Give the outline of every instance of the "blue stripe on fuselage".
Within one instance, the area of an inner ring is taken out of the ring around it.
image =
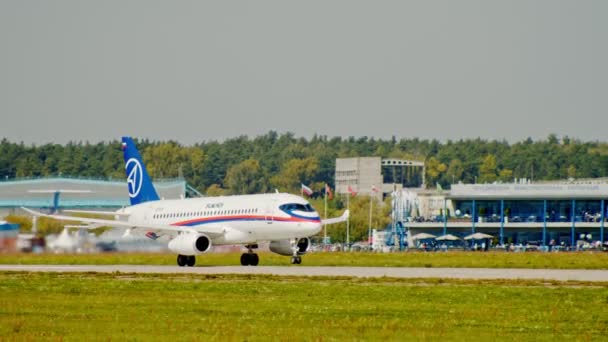
[[[304,216],[296,214],[292,211],[282,209],[280,210],[284,212],[288,215],[295,218],[306,220],[312,220],[320,222],[320,217],[317,216],[311,217]]]

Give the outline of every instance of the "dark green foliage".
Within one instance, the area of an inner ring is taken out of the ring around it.
[[[515,178],[527,178],[535,180],[553,180],[570,178],[608,177],[608,144],[600,142],[584,142],[566,137],[560,139],[555,135],[549,135],[547,139],[535,141],[531,139],[511,144],[505,141],[473,139],[443,142],[413,138],[392,138],[387,140],[365,137],[331,138],[315,135],[311,139],[297,138],[291,133],[280,134],[271,130],[268,134],[252,138],[241,136],[221,142],[213,141],[204,141],[192,147],[183,146],[175,142],[152,142],[145,140],[136,141],[144,156],[162,156],[161,152],[174,150],[166,163],[176,165],[163,165],[156,159],[157,168],[163,167],[153,178],[182,176],[193,186],[203,192],[213,184],[222,188],[235,188],[236,184],[224,185],[229,170],[247,160],[259,163],[259,188],[263,190],[265,184],[269,190],[272,183],[281,184],[295,180],[288,180],[271,182],[271,178],[285,173],[283,169],[292,160],[316,159],[317,167],[313,174],[297,181],[312,184],[328,182],[333,185],[335,157],[374,156],[423,160],[436,166],[427,168],[427,185],[433,187],[438,183],[447,189],[452,182],[510,181]],[[11,179],[16,177],[67,176],[105,178],[124,178],[122,154],[118,140],[93,144],[80,142],[71,142],[65,145],[49,144],[38,146],[28,146],[3,139],[0,143],[0,179]],[[181,151],[178,156],[174,149]],[[284,191],[294,189],[278,189]]]

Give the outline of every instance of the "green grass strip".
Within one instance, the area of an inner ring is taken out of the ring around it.
[[[445,280],[429,279],[374,279],[229,275],[177,275],[97,274],[92,273],[72,274],[5,272],[0,274],[0,340],[143,340],[296,341],[445,339],[450,340],[604,340],[608,330],[608,285],[574,282]]]
[[[417,252],[395,253],[320,253],[309,253],[303,257],[303,265],[310,266],[340,266],[409,267],[462,267],[485,268],[532,268],[565,269],[608,269],[608,253],[600,252],[548,253],[535,252],[517,253],[495,252],[433,252],[429,253]],[[0,264],[93,264],[106,265],[119,264],[142,265],[176,265],[176,255],[172,254],[136,253],[110,253],[108,254],[71,254],[67,255],[59,254],[6,254],[0,255]],[[228,265],[239,265],[240,253],[209,253],[197,257],[197,265],[207,266]],[[260,265],[290,265],[290,258],[263,251],[260,255]]]

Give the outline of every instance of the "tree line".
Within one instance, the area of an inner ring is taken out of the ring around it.
[[[603,142],[588,142],[552,135],[546,139],[534,141],[530,139],[512,144],[505,141],[474,139],[441,142],[437,140],[409,139],[379,139],[364,137],[332,138],[316,135],[309,139],[296,137],[291,133],[280,134],[273,131],[253,138],[242,136],[221,141],[202,142],[189,147],[173,141],[136,140],[153,179],[183,177],[192,186],[203,192],[211,194],[242,194],[272,191],[276,188],[289,192],[299,192],[301,182],[319,190],[326,183],[333,184],[335,159],[339,157],[373,156],[425,161],[427,186],[448,188],[452,182],[481,183],[500,181],[509,182],[516,178],[539,180],[606,177],[608,173],[608,144]],[[64,145],[48,144],[38,146],[11,142],[4,138],[0,143],[0,179],[31,177],[68,176],[119,179],[125,179],[120,140],[93,144],[86,142],[71,142]]]

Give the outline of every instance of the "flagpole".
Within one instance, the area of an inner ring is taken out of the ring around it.
[[[369,219],[368,238],[368,243],[371,250],[372,242],[372,216],[373,198],[373,194],[370,194],[370,206]]]
[[[349,224],[350,214],[347,218],[346,229],[346,246],[350,252],[349,243]],[[349,211],[350,193],[350,191],[347,191],[347,211]]]
[[[329,185],[325,184],[325,188],[324,205],[324,216],[326,220],[327,218],[327,192],[328,186]],[[323,243],[325,251],[327,244],[327,238],[326,225],[323,225],[324,231],[324,241]]]

